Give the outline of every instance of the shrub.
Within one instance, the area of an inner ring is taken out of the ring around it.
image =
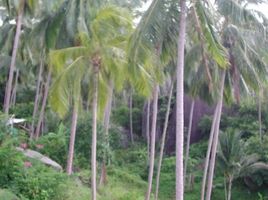
[[[40,164],[34,163],[33,167],[24,168],[23,172],[16,176],[12,183],[12,189],[16,194],[21,195],[26,198],[36,200],[61,200],[65,199],[65,187],[64,183],[66,180],[66,175],[57,172],[45,166]]]
[[[31,103],[26,102],[28,103],[18,103],[14,106],[10,108],[10,113],[15,114],[15,117],[18,118],[23,118],[27,119],[31,118],[33,110],[34,105],[33,105],[32,101]]]
[[[3,188],[7,188],[11,186],[13,184],[12,183],[18,174],[22,173],[23,165],[23,156],[17,151],[14,148],[7,146],[3,147],[0,147],[0,187]]]
[[[46,155],[57,162],[63,166],[66,166],[67,156],[68,143],[67,138],[67,129],[61,124],[58,129],[57,133],[49,133],[46,135],[40,138],[39,140],[32,142],[31,147],[32,148],[40,152],[41,153]]]
[[[7,188],[15,194],[22,199],[43,200],[65,200],[65,187],[64,183],[66,179],[66,175],[55,171],[52,169],[34,160],[29,160],[25,158],[22,154],[10,146],[0,147],[0,188]]]

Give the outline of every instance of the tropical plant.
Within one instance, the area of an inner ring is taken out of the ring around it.
[[[91,153],[92,187],[92,199],[96,200],[96,152],[98,107],[100,107],[100,114],[105,104],[109,81],[113,81],[116,89],[119,90],[121,88],[124,77],[117,76],[120,74],[126,74],[126,56],[125,49],[126,41],[132,29],[132,22],[128,12],[120,8],[112,6],[107,6],[98,10],[98,12],[94,13],[90,16],[91,20],[89,24],[85,24],[87,29],[79,32],[77,39],[77,46],[58,50],[51,52],[51,62],[53,65],[53,70],[57,74],[61,74],[61,77],[55,82],[54,87],[56,92],[51,97],[51,104],[56,111],[62,115],[66,113],[69,107],[69,99],[70,95],[68,82],[72,82],[74,79],[70,79],[70,75],[75,73],[81,77],[85,77],[90,81],[90,85],[88,98],[90,98],[92,103],[92,149]],[[81,82],[77,81],[77,86],[81,87]]]
[[[245,154],[245,147],[244,143],[241,138],[241,133],[238,132],[231,129],[229,129],[225,132],[220,134],[219,139],[219,144],[217,160],[220,167],[224,175],[224,180],[225,190],[227,191],[226,196],[226,200],[231,200],[231,196],[232,184],[234,180],[240,177],[245,177],[255,173],[260,170],[268,170],[268,165],[258,160],[261,158],[256,154],[251,154],[249,155]]]
[[[222,31],[222,43],[226,49],[228,49],[230,69],[226,71],[225,98],[226,102],[230,102],[233,96],[238,104],[240,100],[241,87],[248,94],[250,89],[257,90],[262,80],[265,81],[263,74],[265,74],[267,70],[267,65],[260,57],[260,55],[256,49],[254,41],[260,36],[255,37],[255,29],[259,30],[260,35],[264,35],[263,24],[256,16],[260,16],[265,24],[267,20],[262,14],[254,10],[250,10],[242,5],[247,1],[241,1],[240,4],[236,1],[231,0],[229,1],[217,1],[218,11],[221,17],[223,15],[224,20],[219,29]],[[210,200],[212,188],[214,169],[216,154],[216,148],[218,139],[216,134],[213,140],[212,156],[208,178],[208,184],[207,188],[206,199]],[[215,130],[217,133],[219,128],[217,126]],[[204,186],[203,184],[202,195],[203,195]],[[207,154],[207,160],[210,154]]]

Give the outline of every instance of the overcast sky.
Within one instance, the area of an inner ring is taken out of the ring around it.
[[[259,11],[261,11],[268,19],[268,3],[264,4],[254,5],[250,5],[250,7]],[[153,0],[148,0],[140,10],[141,11],[146,11],[149,7],[152,1]],[[136,18],[135,23],[138,23],[139,19],[137,19]],[[209,0],[213,3],[216,1],[214,0]],[[0,27],[2,24],[2,22],[0,18]],[[0,13],[1,11],[1,6],[0,8]]]

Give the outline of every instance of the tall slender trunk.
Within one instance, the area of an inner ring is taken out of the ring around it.
[[[206,156],[204,169],[202,181],[201,198],[201,200],[204,200],[205,196],[205,192],[206,186],[207,177],[209,162],[211,153],[211,149],[215,130],[215,126],[217,119],[219,108],[219,104],[217,103],[214,113],[213,119],[211,127],[209,140],[208,145]]]
[[[13,78],[14,74],[16,59],[17,52],[19,44],[20,37],[21,31],[22,20],[24,12],[25,0],[21,0],[19,6],[17,21],[16,26],[16,30],[13,47],[12,54],[11,63],[9,69],[9,74],[6,87],[4,101],[4,113],[7,114],[9,113],[10,103],[11,94]]]
[[[150,155],[150,161],[148,179],[148,186],[146,195],[145,200],[150,200],[151,191],[152,187],[153,174],[154,170],[155,150],[155,146],[156,128],[157,121],[158,103],[158,93],[159,87],[157,83],[155,83],[153,91],[153,104],[152,121],[151,136]]]
[[[94,79],[93,88],[94,86],[93,94],[92,113],[92,141],[91,160],[91,180],[92,196],[92,200],[97,200],[97,194],[96,175],[97,171],[96,160],[97,142],[97,116],[98,98],[98,67],[95,66]]]
[[[185,157],[184,170],[184,182],[185,184],[187,169],[188,160],[189,156],[190,144],[191,135],[192,125],[193,117],[194,107],[195,103],[193,99],[192,101],[190,111],[189,121],[188,130],[187,138],[186,151]]]
[[[211,159],[209,168],[208,179],[207,191],[206,196],[206,200],[210,200],[211,199],[211,195],[213,183],[214,172],[216,156],[217,151],[218,139],[220,123],[221,115],[222,111],[223,99],[224,86],[226,73],[226,71],[225,69],[222,73],[221,77],[220,92],[219,103],[218,101],[219,107],[217,119],[215,126],[215,132],[214,136],[213,141],[211,152]]]
[[[225,196],[225,200],[227,200],[228,196],[227,189],[227,184],[226,179],[228,178],[224,177],[224,188]]]
[[[183,194],[184,194],[183,171],[183,152],[184,130],[184,109],[183,111],[184,90],[183,85],[184,87],[184,58],[185,40],[186,18],[186,0],[180,0],[180,22],[179,26],[178,51],[178,56],[176,76],[177,83],[176,84],[176,200],[183,200],[184,198]]]
[[[133,145],[134,140],[133,135],[133,101],[132,96],[133,98],[132,90],[130,91],[129,102],[129,115],[130,135],[131,142]]]
[[[232,186],[232,178],[233,177],[229,178],[228,183],[228,196],[227,200],[231,200],[231,196]]]
[[[104,125],[105,137],[105,141],[107,145],[108,149],[109,149],[110,144],[109,143],[109,137],[110,119],[112,105],[113,93],[113,84],[111,80],[110,82],[108,94],[108,99],[105,107],[104,118]],[[106,162],[110,163],[110,159],[107,156],[107,152],[105,152],[104,159],[102,164],[101,175],[99,185],[101,185],[106,184],[107,180],[106,179],[107,175],[106,166]]]
[[[147,103],[147,108],[146,123],[146,132],[147,148],[147,160],[149,164],[150,152],[150,103],[151,105],[150,101],[151,103],[150,98]]]
[[[48,96],[49,88],[51,77],[51,70],[49,70],[47,77],[47,79],[45,85],[43,99],[41,108],[38,121],[35,133],[35,139],[38,139],[40,135],[40,131],[42,122],[44,118],[45,110],[47,104],[47,100]]]
[[[163,157],[164,151],[165,142],[167,133],[168,122],[169,118],[171,103],[172,96],[173,90],[173,82],[172,80],[171,85],[168,98],[167,110],[166,112],[164,126],[162,136],[162,138],[160,152],[158,164],[157,174],[156,181],[155,199],[156,200],[158,200],[159,185],[161,169]]]
[[[68,175],[71,175],[73,170],[72,169],[73,164],[74,150],[75,141],[76,133],[77,122],[78,114],[78,107],[79,106],[75,105],[73,107],[72,119],[71,126],[70,138],[69,145],[69,149],[67,162],[67,166],[66,171]],[[75,102],[74,104],[76,104]]]
[[[15,106],[16,102],[16,97],[18,82],[19,75],[19,71],[17,68],[16,73],[16,74],[14,86],[12,91],[11,100],[11,105],[14,106]]]
[[[35,96],[34,107],[32,117],[32,121],[30,131],[31,131],[30,134],[30,139],[33,139],[34,135],[34,131],[35,119],[38,109],[39,105],[40,94],[41,86],[41,82],[43,70],[43,67],[44,63],[42,59],[41,60],[38,76],[36,88],[36,92]]]
[[[262,101],[261,103],[262,97],[262,91],[263,93],[262,89],[260,89],[258,101],[258,113],[259,127],[259,132],[260,142],[262,142]]]
[[[110,81],[110,85],[108,93],[108,98],[105,109],[104,118],[104,127],[105,135],[107,140],[107,144],[109,147],[109,142],[108,138],[109,136],[110,120],[112,106],[113,96],[113,90],[114,88],[113,83],[114,82]]]

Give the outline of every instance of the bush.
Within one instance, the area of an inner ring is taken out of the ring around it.
[[[64,183],[66,179],[65,175],[57,172],[50,168],[34,160],[30,160],[26,159],[23,155],[12,147],[8,146],[0,147],[0,188],[7,188],[19,197],[23,199],[42,200],[61,200],[65,199],[65,194]]]
[[[88,115],[81,115],[79,119],[77,125],[76,135],[75,146],[75,152],[76,158],[75,163],[80,167],[84,168],[88,168],[89,166],[91,155],[92,127],[92,120],[91,115],[86,114]],[[111,158],[111,153],[110,148],[107,144],[107,139],[104,133],[103,127],[99,124],[98,123],[97,132],[97,160],[101,162],[102,162],[104,158],[104,154],[107,158]]]
[[[10,113],[15,114],[15,117],[18,118],[31,119],[33,111],[33,108],[34,106],[32,102],[30,103],[26,102],[28,103],[18,103],[14,106],[10,108]]]
[[[67,137],[67,129],[61,124],[58,129],[57,133],[49,133],[38,140],[31,143],[31,148],[41,153],[46,155],[57,162],[63,166],[65,166],[67,161],[68,144]]]
[[[201,137],[205,137],[205,136],[209,137],[211,127],[212,121],[211,117],[206,115],[200,120],[200,122],[198,124],[198,128],[200,131],[200,133]]]
[[[0,187],[3,188],[7,188],[11,186],[17,175],[21,173],[23,168],[23,156],[17,151],[14,148],[7,146],[3,147],[0,147]]]
[[[26,168],[22,171],[24,172],[16,176],[13,182],[11,187],[14,192],[18,195],[20,195],[28,199],[39,200],[65,200],[65,187],[64,183],[67,179],[66,175],[57,172],[43,165],[35,163],[32,167]]]

